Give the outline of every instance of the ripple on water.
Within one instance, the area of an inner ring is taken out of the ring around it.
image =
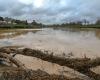
[[[53,51],[55,54],[59,54],[61,55],[63,53],[67,54],[72,52],[73,53],[75,57],[84,57],[85,54],[88,57],[100,57],[100,53],[99,55],[100,49],[100,41],[99,36],[98,36],[100,31],[86,30],[77,30],[73,31],[69,30],[55,30],[51,29],[47,28],[49,29],[45,29],[41,31],[36,31],[38,32],[34,33],[31,31],[29,31],[29,32],[25,34],[21,34],[18,36],[11,38],[7,39],[3,40],[5,39],[0,39],[0,45],[6,46],[9,45],[9,46],[12,45],[24,46],[25,47],[38,49],[45,50]]]

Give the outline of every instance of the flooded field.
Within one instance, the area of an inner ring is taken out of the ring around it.
[[[10,65],[13,67],[9,67],[4,65],[0,65],[0,74],[2,77],[2,73],[6,70],[6,71],[14,69],[19,66],[14,67],[18,63],[19,64],[21,65],[23,69],[30,70],[34,70],[36,71],[41,70],[45,72],[50,75],[61,75],[66,77],[70,79],[73,78],[80,78],[77,80],[92,80],[92,78],[96,80],[99,80],[100,78],[100,71],[99,67],[100,63],[100,53],[99,55],[100,49],[100,30],[98,29],[92,30],[94,29],[63,29],[65,28],[59,29],[48,28],[45,28],[41,29],[16,29],[0,30],[0,47],[1,55],[0,53],[2,63],[7,65],[11,66]],[[13,65],[8,62],[4,61],[2,62],[2,55],[3,57],[7,56],[12,62],[13,60],[17,63],[13,63],[14,65]]]
[[[67,57],[86,57],[86,56],[91,58],[100,57],[100,30],[98,29],[94,30],[90,29],[57,29],[45,28],[43,29],[36,29],[34,30],[30,29],[26,30],[28,29],[23,30],[25,29],[19,30],[0,30],[0,47],[7,46],[18,46],[30,48],[42,50],[47,50],[51,52],[54,52],[56,56],[57,55],[63,56],[64,53],[66,56]],[[71,56],[70,54],[71,52]]]

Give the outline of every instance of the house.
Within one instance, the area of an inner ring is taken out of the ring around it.
[[[7,22],[5,21],[0,21],[0,24],[7,24]]]
[[[12,22],[12,18],[5,17],[4,20],[5,22],[6,20],[7,24],[11,24]]]

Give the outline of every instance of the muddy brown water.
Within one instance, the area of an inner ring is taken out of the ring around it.
[[[23,30],[25,29],[17,30],[4,30],[6,31],[0,30],[0,47],[5,46],[22,46],[24,47],[38,49],[43,50],[47,50],[55,53],[56,55],[63,56],[63,53],[65,53],[65,57],[85,57],[85,56],[93,58],[98,57],[100,57],[100,53],[99,55],[100,49],[100,30],[98,29],[56,29],[48,28],[45,28],[41,29],[27,29]],[[72,55],[68,54],[70,53],[74,54]]]
[[[43,50],[47,50],[51,52],[55,52],[53,53],[58,56],[73,57],[86,57],[86,56],[91,58],[100,57],[100,53],[99,55],[100,49],[100,30],[98,29],[65,29],[56,29],[48,28],[44,28],[42,29],[24,29],[18,30],[20,29],[14,30],[0,30],[0,47],[13,46],[17,46],[30,48]],[[60,66],[56,64],[51,63],[32,57],[25,56],[21,55],[17,55],[16,58],[20,60],[27,68],[35,70],[40,69],[41,69],[49,73],[50,74],[62,74],[63,70],[65,71],[64,75],[67,75],[67,77],[83,77],[84,75],[75,71],[74,70],[67,67]],[[96,69],[92,70],[95,71]],[[99,70],[98,67],[97,70]]]

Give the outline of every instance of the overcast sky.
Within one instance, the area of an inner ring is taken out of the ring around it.
[[[6,17],[6,16],[15,18],[23,20],[23,19],[27,19],[29,21],[33,20],[33,19],[40,22],[45,23],[63,23],[69,21],[81,20],[86,18],[86,19],[90,21],[94,21],[99,18],[100,18],[100,0],[0,0],[0,16],[2,16]]]

